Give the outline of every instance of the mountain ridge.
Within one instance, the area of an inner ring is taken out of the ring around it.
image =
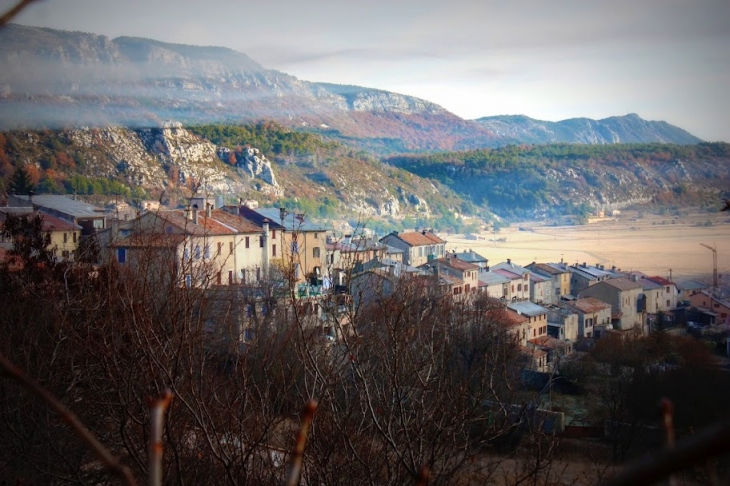
[[[434,103],[420,98],[373,88],[301,80],[289,74],[266,68],[245,54],[226,47],[176,44],[138,37],[120,36],[113,39],[102,35],[10,24],[0,31],[0,124],[0,129],[27,128],[63,128],[73,126],[106,126],[155,127],[167,120],[177,120],[186,125],[213,123],[244,123],[270,119],[294,128],[310,130],[377,153],[459,150],[497,146],[512,143],[531,143],[528,130],[522,139],[509,134],[515,131],[503,124],[496,128],[509,133],[501,134],[483,122],[463,119]],[[658,138],[647,127],[638,141],[654,141]],[[671,138],[668,130],[664,141],[682,143]]]

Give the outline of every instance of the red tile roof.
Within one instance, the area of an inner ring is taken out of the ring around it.
[[[411,246],[428,246],[436,244],[444,244],[447,242],[434,234],[429,232],[405,232],[397,234],[397,237]]]
[[[593,297],[588,297],[584,298],[581,298],[574,301],[567,301],[562,305],[568,306],[585,313],[591,313],[606,309],[610,309],[611,305]]]

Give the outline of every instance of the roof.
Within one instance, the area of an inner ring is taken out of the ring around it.
[[[681,290],[699,290],[708,288],[711,285],[695,280],[689,280],[677,284],[677,287]]]
[[[639,283],[643,284],[643,289],[646,290],[659,289],[663,289],[663,285],[656,282],[651,279],[645,277],[640,279]]]
[[[212,211],[211,215],[213,219],[230,227],[235,229],[240,233],[260,233],[263,231],[263,227],[246,218],[243,216],[231,214],[221,209],[217,209]]]
[[[246,208],[253,212],[258,214],[262,217],[281,224],[281,222],[288,232],[326,232],[327,228],[311,221],[304,213],[297,213],[294,211],[287,211],[285,217],[282,222],[281,215],[281,210],[278,208],[262,208],[252,209]],[[244,216],[248,217],[245,213]]]
[[[534,349],[523,346],[520,346],[520,352],[523,354],[529,355],[533,357],[534,358],[540,358],[545,356],[548,354],[544,351],[539,349]]]
[[[642,289],[644,288],[643,284],[639,282],[635,282],[625,277],[618,278],[608,279],[602,282],[603,283],[611,286],[621,291],[624,291],[636,289]]]
[[[525,273],[529,273],[529,270],[525,268],[510,261],[506,262],[502,262],[492,266],[491,269],[494,270],[503,269],[521,275]]]
[[[511,279],[499,273],[489,271],[487,272],[482,272],[478,274],[478,278],[481,284],[483,282],[488,285],[503,284],[509,282]]]
[[[69,198],[65,196],[55,195],[34,195],[32,198],[32,204],[36,206],[51,209],[71,216],[77,218],[104,218],[104,210],[87,203]],[[26,201],[31,202],[30,197],[26,195],[16,195],[15,198]]]
[[[550,278],[536,273],[531,271],[529,271],[530,276],[530,280],[531,282],[540,283],[552,280]]]
[[[659,276],[648,277],[650,280],[663,286],[670,286],[675,284],[669,280]]]
[[[528,301],[522,302],[514,302],[507,304],[507,307],[521,314],[529,316],[536,316],[540,315],[547,314],[548,309]]]
[[[434,234],[425,230],[421,232],[401,232],[403,233],[393,232],[383,238],[387,238],[389,236],[394,236],[405,242],[410,246],[428,246],[436,244],[444,244],[447,242]]]
[[[429,263],[432,264],[435,262],[434,261],[461,271],[478,271],[479,267],[477,265],[467,262],[461,260],[457,258],[451,258],[448,257],[444,258],[439,258]]]
[[[56,231],[77,231],[82,229],[82,227],[76,224],[71,222],[40,211],[39,213],[42,217],[42,230],[47,232]],[[35,214],[34,213],[33,209],[29,207],[18,208],[8,207],[2,207],[0,211],[7,214],[12,214],[16,216],[22,216]],[[2,226],[1,221],[0,226]]]
[[[587,266],[580,266],[576,265],[570,267],[571,271],[578,270],[584,273],[589,275],[594,278],[600,278],[609,277],[615,275],[612,272],[604,270],[591,266],[585,265]]]
[[[587,297],[583,298],[580,298],[573,301],[566,301],[562,303],[562,306],[566,306],[584,313],[590,313],[597,312],[601,310],[610,309],[611,305],[593,297]]]
[[[564,346],[564,342],[557,339],[551,336],[542,336],[536,338],[530,339],[528,342],[532,344],[541,348],[556,349],[560,348]]]
[[[385,245],[386,247],[386,252],[387,254],[391,254],[404,253],[404,250],[394,247],[390,245]]]
[[[457,253],[455,252],[451,254],[460,260],[467,262],[474,263],[487,263],[488,259],[475,252],[473,250],[465,252]]]
[[[504,313],[505,321],[507,327],[512,327],[520,325],[529,322],[529,318],[522,315],[511,309],[506,308]]]
[[[536,272],[542,272],[543,274],[554,275],[559,275],[564,273],[568,273],[567,268],[561,268],[561,264],[539,263],[534,263],[527,266],[532,270]]]
[[[147,217],[151,214],[175,226],[186,234],[195,236],[226,235],[238,234],[240,232],[235,228],[218,221],[214,218],[207,218],[205,211],[198,211],[198,224],[193,223],[193,220],[187,218],[184,210],[163,210],[165,211],[151,212],[146,213],[140,217]]]
[[[222,210],[229,213],[235,214],[248,220],[258,226],[262,227],[265,222],[268,222],[271,230],[280,230],[284,228],[280,223],[280,218],[273,219],[273,220],[261,214],[246,206],[226,206],[222,208]]]
[[[518,279],[522,280],[522,276],[513,272],[509,271],[505,269],[496,269],[494,270],[490,270],[494,273],[500,274],[501,275],[509,279],[510,280]]]

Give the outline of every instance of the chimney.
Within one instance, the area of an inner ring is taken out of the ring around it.
[[[509,257],[507,260],[507,264],[510,265],[511,265],[511,260]]]
[[[426,231],[424,228],[421,233],[425,236],[426,235]]]
[[[585,262],[583,262],[582,266],[583,268],[587,268],[587,263]]]
[[[211,219],[212,215],[213,204],[206,203],[206,217]]]
[[[193,224],[197,225],[199,224],[198,215],[198,205],[196,204],[193,205],[192,214],[192,220]]]

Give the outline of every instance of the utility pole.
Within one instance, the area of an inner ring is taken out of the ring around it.
[[[711,250],[713,253],[713,289],[716,291],[718,287],[718,283],[717,260],[717,250],[715,245],[711,246],[700,242],[700,245]]]

